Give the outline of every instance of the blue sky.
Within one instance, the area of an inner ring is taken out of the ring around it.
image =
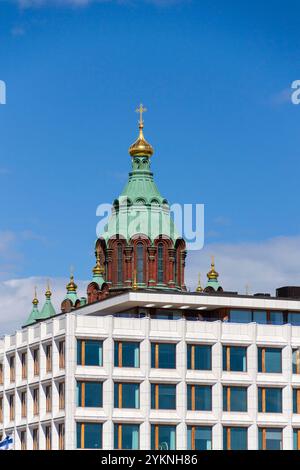
[[[299,192],[299,139],[300,107],[290,102],[290,88],[292,81],[300,78],[299,2],[274,0],[272,4],[255,1],[140,0],[136,1],[24,0],[1,0],[0,5],[0,78],[7,84],[7,104],[0,107],[0,272],[2,281],[35,277],[62,278],[68,276],[69,266],[74,265],[77,279],[89,279],[94,260],[93,249],[97,219],[95,213],[98,203],[110,202],[121,192],[131,166],[127,149],[137,136],[137,116],[133,111],[141,101],[149,108],[145,118],[145,135],[155,148],[152,165],[160,191],[172,202],[206,204],[206,251],[231,247],[257,247],[262,255],[273,240],[280,239],[284,249],[292,241],[293,251],[299,247],[300,221],[298,212]],[[286,278],[300,275],[299,268],[286,268]],[[228,266],[224,260],[223,273],[232,281]],[[195,271],[202,258],[190,262]]]

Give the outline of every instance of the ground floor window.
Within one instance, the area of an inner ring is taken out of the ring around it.
[[[187,432],[188,444],[188,450],[212,450],[212,428],[205,426],[188,426]]]
[[[282,450],[282,429],[274,428],[260,428],[259,431],[259,450]]]
[[[296,450],[300,450],[300,429],[293,429],[293,449]]]
[[[224,450],[247,450],[248,445],[247,444],[247,432],[248,432],[247,428],[241,427],[224,427],[223,430],[223,446]]]
[[[167,425],[163,425],[153,424],[151,427],[151,450],[176,450],[176,426]]]
[[[114,424],[114,449],[133,450],[139,450],[139,425],[129,424]]]
[[[77,423],[77,448],[86,449],[102,449],[102,424],[98,423]]]

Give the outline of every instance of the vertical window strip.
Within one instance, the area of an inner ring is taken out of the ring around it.
[[[155,368],[159,368],[159,345],[157,342],[155,345]]]
[[[226,346],[226,371],[230,371],[230,346]]]
[[[191,407],[192,411],[195,411],[195,385],[191,385]]]
[[[227,450],[231,450],[231,428],[228,427],[226,430],[227,440]]]
[[[81,365],[85,365],[85,340],[82,340],[81,343]]]
[[[265,413],[266,411],[266,390],[267,389],[263,388],[262,387],[261,392],[262,408],[262,412]]]
[[[122,383],[119,383],[118,386],[118,400],[119,408],[122,408],[123,406],[122,396],[123,390]]]
[[[155,425],[154,429],[155,435],[155,450],[158,450],[159,448],[159,425]]]
[[[191,431],[191,449],[194,450],[195,450],[195,426],[192,426]]]
[[[262,348],[261,352],[261,356],[262,363],[261,365],[263,374],[264,373],[266,373],[266,359],[265,361],[266,353],[266,349],[264,348]]]
[[[121,367],[122,367],[122,362],[123,364],[122,357],[122,342],[118,342],[118,366]]]
[[[228,386],[226,391],[227,397],[226,396],[227,400],[227,411],[230,412],[231,410],[231,387]]]
[[[155,391],[155,409],[158,410],[159,408],[159,385],[157,384],[156,383],[154,387]]]
[[[191,369],[194,370],[195,370],[195,345],[191,345]]]
[[[81,423],[81,444],[80,444],[82,449],[86,448],[85,447],[85,427],[84,423]]]
[[[298,415],[300,412],[300,389],[296,389],[296,409]]]

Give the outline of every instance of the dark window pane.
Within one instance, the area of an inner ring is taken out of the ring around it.
[[[159,392],[159,409],[176,409],[176,385],[170,385],[160,384],[158,388]]]
[[[230,317],[229,315],[230,322],[235,323],[250,323],[252,320],[252,312],[247,310],[230,310]]]
[[[120,448],[124,450],[139,450],[139,425],[127,424],[114,424],[114,448],[117,449],[119,448],[119,428],[121,428],[121,434],[122,440]]]
[[[270,314],[270,323],[276,325],[282,325],[284,323],[283,320],[283,313],[281,312],[277,312],[271,311]]]
[[[135,342],[125,342],[119,343],[121,342],[116,341],[114,347],[114,358],[115,366],[118,367],[122,366],[123,367],[139,367],[139,343]],[[119,364],[119,344],[121,344],[122,351],[121,355],[122,359],[122,364]]]
[[[273,373],[281,373],[282,369],[281,358],[281,349],[275,348],[259,348],[258,351],[258,371],[260,372]],[[263,370],[263,354],[265,354],[265,370]]]
[[[194,450],[211,450],[212,448],[212,431],[211,427],[199,426],[195,426],[194,437]],[[188,425],[188,450],[193,450],[192,443],[192,427]]]
[[[102,407],[102,383],[98,382],[85,382],[85,406],[88,407]]]
[[[82,427],[82,423],[77,423],[77,448],[82,448],[82,442],[83,444],[83,448],[88,449],[100,449],[102,446],[102,425],[97,423],[84,423]],[[82,436],[82,432],[85,434]]]
[[[196,385],[194,386],[195,390],[195,410],[200,411],[207,411],[212,409],[212,387],[210,386],[206,386]],[[188,390],[187,388],[188,396],[188,410],[192,410],[193,409],[192,398],[192,385],[188,385]]]
[[[139,283],[143,283],[144,281],[144,248],[142,243],[138,243],[137,246],[136,250],[137,252],[137,282]]]
[[[247,348],[245,347],[233,346],[229,346],[230,364],[230,371],[237,371],[246,372],[247,368]],[[227,370],[227,350],[228,346],[223,346],[223,370]]]
[[[236,427],[232,427],[230,428],[224,427],[223,430],[223,434],[224,450],[247,450],[248,445],[247,444],[247,428]],[[230,433],[230,445],[229,447],[228,437],[229,431]]]
[[[255,322],[259,324],[267,324],[267,312],[265,311],[261,311],[257,310],[259,311],[253,311],[253,322]]]
[[[266,450],[282,450],[282,430],[280,429],[276,429],[268,428],[265,430],[266,438]],[[263,451],[263,429],[259,429],[259,449]]]
[[[176,450],[176,426],[163,425],[159,425],[158,428],[158,446],[160,450]],[[155,449],[155,429],[156,425],[151,425],[151,447],[154,451]]]

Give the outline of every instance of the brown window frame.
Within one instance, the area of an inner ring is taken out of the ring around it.
[[[20,433],[20,440],[21,446],[21,450],[27,450],[27,445],[26,434],[26,430],[22,430]]]
[[[45,427],[45,438],[46,450],[51,450],[52,446],[52,440],[51,425],[49,425]]]
[[[26,391],[22,391],[21,394],[21,416],[22,418],[26,418],[27,414],[27,393]]]
[[[52,385],[46,385],[45,389],[46,405],[46,412],[48,413],[52,412]]]
[[[65,424],[63,423],[59,423],[58,427],[59,445],[59,450],[64,450],[65,446]]]
[[[46,347],[46,373],[48,373],[52,371],[52,344],[47,344]]]
[[[39,348],[35,348],[34,350],[33,348],[33,352],[34,370],[34,376],[38,376],[40,372],[39,355]]]
[[[61,410],[65,409],[65,382],[59,382],[58,386],[59,398],[59,410]]]
[[[16,382],[15,381],[15,355],[11,355],[9,358],[10,375],[10,383]]]
[[[39,450],[39,430],[38,428],[34,428],[32,431],[33,443],[33,450]]]
[[[39,390],[38,388],[34,388],[33,391],[33,415],[36,416],[39,414]]]
[[[60,340],[58,344],[59,356],[59,369],[64,369],[65,367],[65,340]]]
[[[24,381],[27,377],[27,352],[22,352],[21,355],[22,374],[22,378]]]
[[[10,394],[9,397],[9,413],[10,421],[14,421],[15,417],[15,396],[14,394]]]

